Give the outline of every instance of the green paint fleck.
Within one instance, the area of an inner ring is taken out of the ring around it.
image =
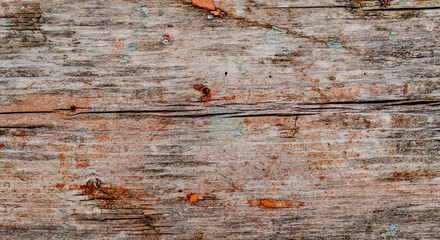
[[[129,51],[133,51],[137,49],[136,48],[134,45],[128,45],[128,49]]]
[[[125,56],[119,60],[121,61],[119,62],[123,63],[127,63],[129,61],[127,60],[131,58],[129,56]]]
[[[19,10],[20,8],[20,10],[24,10],[25,7],[24,6],[20,6]]]
[[[333,41],[329,41],[328,43],[327,41],[327,46],[330,48],[336,49],[340,49],[342,48],[342,44],[340,43],[335,42]]]

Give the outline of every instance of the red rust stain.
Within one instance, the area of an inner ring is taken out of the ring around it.
[[[65,184],[63,183],[58,183],[58,185],[57,183],[55,187],[59,189],[60,191],[64,188]]]
[[[204,95],[201,98],[202,103],[203,102],[211,100],[211,90],[204,85],[200,84],[195,84],[197,85],[193,85],[193,88],[201,92]]]
[[[270,208],[299,208],[304,206],[305,204],[306,203],[294,200],[288,200],[268,199],[255,199],[253,200],[248,200],[248,202],[251,207]]]
[[[209,10],[216,10],[216,8],[212,0],[192,0],[192,4],[195,6],[196,6]]]
[[[6,146],[4,144],[0,144],[0,149],[4,147]]]

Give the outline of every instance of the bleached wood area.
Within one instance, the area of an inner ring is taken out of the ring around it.
[[[215,9],[208,5],[201,8],[192,4],[191,0],[43,0],[21,1],[1,0],[0,13],[0,239],[352,239],[440,239],[440,154],[439,134],[440,126],[440,1],[390,0],[385,8],[380,1],[316,0],[214,0]]]

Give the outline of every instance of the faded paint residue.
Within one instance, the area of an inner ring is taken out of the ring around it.
[[[240,54],[237,54],[237,61],[238,69],[241,74],[245,74],[248,72],[244,69],[243,65],[243,62],[241,57]]]
[[[149,8],[145,7],[136,7],[132,9],[131,16],[132,22],[133,22],[137,29],[133,29],[132,32],[133,35],[137,35],[137,34],[140,30],[145,32],[147,25],[148,22]]]
[[[132,9],[131,17],[134,24],[138,27],[140,27],[145,28],[148,20],[149,10],[149,8],[145,7],[136,7]]]
[[[237,117],[238,118],[232,117],[234,118],[221,118],[213,120],[211,122],[210,132],[213,133],[221,133],[223,137],[230,140],[239,138],[242,134],[244,130],[244,123],[242,119]]]
[[[303,202],[292,200],[287,200],[269,199],[256,199],[252,200],[248,200],[248,204],[252,207],[271,208],[298,208],[303,207],[305,203]]]
[[[121,63],[127,63],[130,58],[131,60],[131,57],[129,56],[125,56],[119,60]]]
[[[265,38],[266,42],[273,44],[275,44],[283,42],[284,37],[286,36],[288,31],[280,28],[272,27],[272,29],[265,34]]]
[[[398,224],[392,224],[390,225],[389,226],[389,230],[387,231],[387,235],[389,236],[393,236],[399,228]]]
[[[23,31],[23,34],[26,35],[33,35],[34,33],[34,31],[30,30],[27,30]]]
[[[192,0],[192,4],[195,6],[196,6],[209,10],[216,10],[216,8],[212,0]]]

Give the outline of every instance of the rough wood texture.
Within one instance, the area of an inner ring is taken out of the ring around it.
[[[440,1],[390,0],[386,8],[378,1],[315,0],[214,0],[218,12],[208,19],[208,11],[194,6],[188,0],[106,0],[76,1],[35,0],[31,1],[2,1],[0,11],[1,62],[0,71],[0,239],[440,239],[439,193],[440,173],[439,157]],[[210,89],[210,97],[202,100],[203,92],[197,83]],[[173,38],[172,45],[161,44],[163,34]]]

